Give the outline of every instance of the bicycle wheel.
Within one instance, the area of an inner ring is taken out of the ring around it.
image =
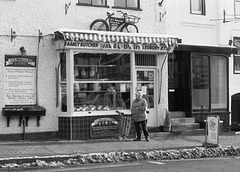
[[[93,21],[90,26],[90,30],[94,30],[105,31],[109,31],[109,27],[106,21],[102,19],[97,19]]]
[[[127,24],[125,24],[121,27],[120,32],[125,32],[134,33],[138,33],[138,29],[136,25],[129,23]]]

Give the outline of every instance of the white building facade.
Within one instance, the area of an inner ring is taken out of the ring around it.
[[[135,0],[120,1],[116,0],[60,0],[56,1],[50,0],[36,1],[9,0],[0,2],[1,9],[0,16],[0,55],[1,59],[0,64],[0,90],[0,107],[2,111],[0,118],[0,134],[2,139],[33,139],[57,137],[64,139],[81,139],[115,137],[118,129],[119,115],[117,110],[129,116],[132,101],[135,97],[134,92],[141,89],[149,103],[148,114],[148,127],[153,128],[162,126],[166,110],[168,109],[167,60],[168,54],[172,52],[176,45],[177,37],[166,35],[166,23],[163,19],[165,8],[165,3],[159,4],[159,1]],[[90,24],[96,19],[101,18],[105,19],[108,10],[121,17],[119,10],[141,18],[136,25],[140,33],[123,33],[118,31],[112,32],[90,31]]]
[[[239,123],[239,95],[239,80],[237,60],[237,55],[232,55],[238,52],[232,46],[237,44],[231,43],[239,37],[239,2],[235,0],[226,1],[222,0],[186,0],[176,1],[166,1],[167,17],[167,33],[176,34],[181,41],[179,48],[175,49],[175,55],[170,60],[169,66],[170,70],[170,79],[172,74],[172,79],[174,80],[174,73],[179,72],[175,77],[175,81],[178,79],[185,83],[170,83],[169,88],[169,109],[175,111],[184,111],[190,116],[195,117],[196,121],[201,123],[205,120],[207,115],[218,115],[223,122],[223,128],[229,131],[231,123],[235,122]],[[170,103],[175,99],[180,100]],[[179,95],[186,95],[179,98]],[[183,69],[183,65],[188,66]],[[232,99],[234,95],[234,103]]]

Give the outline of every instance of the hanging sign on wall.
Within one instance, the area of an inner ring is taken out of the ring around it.
[[[4,88],[5,94],[5,104],[8,105],[32,105],[36,104],[36,56],[31,56],[9,55],[5,55],[4,68],[5,90]]]

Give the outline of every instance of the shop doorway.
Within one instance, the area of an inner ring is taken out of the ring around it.
[[[169,111],[181,111],[186,113],[186,116],[190,116],[191,108],[191,82],[190,57],[190,53],[186,52],[179,51],[175,51],[174,54],[169,54],[168,63],[168,97]]]
[[[143,68],[145,69],[138,69],[136,70],[137,80],[137,85],[136,90],[141,90],[143,93],[143,98],[145,98],[146,99],[148,103],[148,107],[147,111],[148,121],[147,123],[148,127],[153,127],[158,126],[158,122],[157,107],[157,88],[157,80],[156,69],[149,69]]]
[[[240,93],[233,95],[231,101],[231,129],[234,130],[239,130],[240,128]]]

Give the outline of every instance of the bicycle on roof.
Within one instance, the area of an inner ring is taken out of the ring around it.
[[[107,12],[107,18],[105,19],[97,19],[92,22],[90,26],[90,30],[109,31],[118,31],[123,32],[138,33],[138,27],[134,24],[137,23],[138,23],[140,18],[136,16],[132,15],[128,15],[128,14],[123,12],[120,10],[116,12],[118,12],[123,16],[121,17],[115,17],[113,12]]]

